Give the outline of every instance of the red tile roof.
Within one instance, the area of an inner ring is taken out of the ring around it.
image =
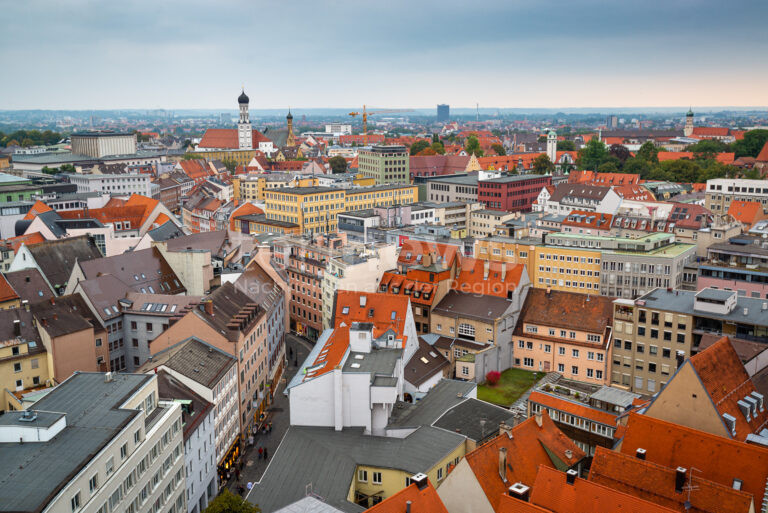
[[[435,287],[433,284],[421,281],[414,276],[407,276],[416,274],[409,270],[406,275],[389,271],[384,272],[380,282],[381,292],[386,292],[392,294],[405,295],[408,289],[412,304],[428,305],[432,305],[435,299],[435,294],[432,293]],[[423,297],[425,293],[429,294],[428,298]],[[414,292],[419,292],[417,298]],[[394,293],[394,288],[399,289]]]
[[[766,217],[765,216],[761,202],[751,201],[732,201],[728,210],[728,214],[738,221],[748,226],[749,226]]]
[[[46,240],[40,232],[32,233],[10,238],[4,240],[4,243],[11,246],[13,249],[14,253],[18,252],[19,247],[23,244],[27,246],[44,242]]]
[[[452,283],[452,288],[460,291],[474,294],[489,295],[506,298],[509,291],[513,291],[518,287],[525,266],[521,264],[509,264],[502,262],[487,262],[479,259],[464,257],[461,261],[461,268],[456,280]],[[485,276],[485,268],[486,262],[489,266],[487,276]]]
[[[730,135],[730,129],[726,127],[710,127],[694,126],[692,136],[712,137],[716,136],[725,137]]]
[[[230,230],[235,231],[235,219],[239,216],[257,214],[264,214],[263,210],[252,203],[246,202],[241,205],[232,211],[230,218]]]
[[[433,258],[433,263],[439,263],[448,268],[453,267],[456,262],[458,247],[453,245],[413,240],[410,239],[403,242],[398,259],[398,264],[405,265],[423,265],[424,255],[430,254]],[[421,258],[417,257],[421,254]]]
[[[592,333],[603,334],[608,326],[612,326],[613,310],[612,297],[577,293],[564,291],[548,291],[544,289],[533,288],[528,291],[517,325],[520,330],[524,323],[568,329],[574,329]],[[600,347],[600,342],[595,344]]]
[[[184,173],[192,180],[199,181],[204,179],[214,174],[211,168],[207,164],[206,160],[182,160],[178,163]]]
[[[768,162],[768,141],[767,141],[754,161],[759,162]]]
[[[567,484],[566,473],[542,466],[539,470],[530,497],[530,503],[553,513],[679,513],[679,510],[664,507],[624,493],[591,481],[577,477],[573,484]],[[520,507],[520,500],[505,496],[497,513],[534,512],[540,511],[526,506]]]
[[[671,160],[694,160],[697,155],[693,152],[676,152],[662,151],[658,153],[658,158],[659,162]],[[723,164],[728,165],[732,164],[735,159],[735,153],[731,152],[715,153],[715,160]]]
[[[19,299],[19,297],[10,284],[2,274],[0,274],[0,302],[10,301]]]
[[[752,495],[756,505],[760,505],[766,490],[766,483],[768,479],[768,448],[742,442],[668,422],[634,412],[629,412],[626,431],[619,448],[623,454],[634,455],[639,447],[646,450],[646,460],[671,468],[681,467],[698,469],[697,476],[731,488],[735,479],[742,481],[742,490]]]
[[[449,513],[435,489],[429,481],[426,487],[420,491],[417,484],[414,483],[389,497],[378,504],[366,510],[367,513],[406,513],[406,503],[410,501],[412,513]]]
[[[435,176],[462,173],[464,173],[470,159],[470,156],[450,155],[436,155],[432,156],[411,156],[409,160],[409,171],[412,176]]]
[[[752,495],[700,477],[698,472],[688,468],[684,485],[694,487],[690,494],[684,490],[680,492],[676,491],[676,468],[668,467],[630,455],[612,451],[603,447],[597,447],[590,470],[589,480],[662,506],[679,511],[685,510],[684,503],[690,499],[691,507],[688,513],[748,513],[752,504]]]
[[[33,205],[26,215],[24,216],[23,220],[32,220],[39,214],[53,210],[46,204],[39,200],[37,200]]]
[[[728,337],[723,337],[716,343],[690,358],[689,362],[694,368],[702,384],[707,391],[713,404],[721,416],[726,413],[736,418],[736,431],[735,438],[739,440],[745,440],[748,434],[760,432],[768,423],[768,412],[765,408],[747,421],[745,417],[741,412],[737,402],[753,392],[758,392]]]
[[[363,134],[353,134],[351,135],[343,135],[339,136],[339,141],[342,145],[355,143],[359,144],[363,144],[365,142],[365,138]],[[367,144],[381,144],[385,142],[385,136],[382,134],[370,134],[370,132],[367,136]]]
[[[569,174],[568,183],[581,183],[594,185],[609,186],[635,185],[640,183],[640,174],[616,173],[601,173],[593,171],[584,170],[582,171],[573,171]]]
[[[613,214],[601,214],[590,211],[572,210],[568,216],[561,222],[561,226],[567,226],[587,228],[610,230],[613,217]]]
[[[406,318],[410,310],[409,298],[405,296],[382,293],[370,293],[353,291],[339,290],[336,295],[334,326],[339,327],[343,324],[347,326],[354,322],[371,323],[381,332],[393,328],[397,334],[398,338],[403,337]]]
[[[197,147],[206,148],[239,149],[239,142],[237,129],[207,129]],[[257,149],[260,142],[269,142],[269,139],[257,130],[252,130],[252,143]]]
[[[602,424],[609,426],[616,426],[616,422],[617,416],[609,412],[595,408],[579,402],[570,401],[562,398],[536,391],[532,391],[528,400],[546,407],[555,409]]]
[[[349,348],[349,325],[342,327],[336,327],[331,333],[324,344],[322,349],[312,364],[306,367],[308,368],[303,380],[311,379],[325,374],[331,371],[340,365]]]
[[[511,429],[511,436],[504,433],[466,455],[466,460],[494,510],[497,510],[499,502],[510,485],[519,482],[532,487],[540,466],[567,468],[575,464],[585,457],[585,453],[555,425],[546,412],[538,416],[534,416]],[[506,471],[507,482],[502,480],[499,471],[499,455],[502,448],[506,449],[507,464]],[[566,457],[566,451],[571,451],[571,458]]]
[[[618,195],[624,199],[639,201],[655,201],[656,199],[650,191],[641,185],[625,185],[621,186],[614,186],[613,189]]]

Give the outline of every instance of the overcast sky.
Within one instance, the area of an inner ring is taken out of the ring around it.
[[[449,103],[453,107],[557,107],[742,106],[768,105],[768,2],[764,0],[438,0],[315,0],[171,1],[2,0],[0,109],[233,108],[242,83],[254,108],[350,107],[365,104],[392,107],[432,107],[437,103]]]

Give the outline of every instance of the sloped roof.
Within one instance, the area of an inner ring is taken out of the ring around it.
[[[562,291],[548,291],[544,289],[532,288],[528,292],[517,325],[520,331],[525,323],[585,331],[602,334],[607,326],[612,325],[613,311],[613,298],[605,296],[591,295]]]
[[[542,511],[553,513],[618,513],[679,513],[679,510],[667,508],[621,492],[601,484],[577,477],[573,484],[568,484],[566,473],[541,465],[532,488],[529,505],[507,495],[502,497],[497,513],[532,513]],[[532,509],[531,505],[543,509]]]
[[[95,259],[80,263],[80,267],[87,281],[103,275],[111,275],[117,278],[131,290],[135,292],[140,292],[176,294],[183,293],[185,289],[172,269],[158,249],[153,247],[142,250],[129,252],[117,255]]]
[[[7,280],[4,276],[0,274],[0,302],[13,301],[11,300],[19,299],[19,295],[15,291]]]
[[[676,480],[676,468],[665,467],[659,464],[598,446],[590,469],[589,480],[611,488],[677,511],[685,510],[691,513],[748,513],[752,504],[753,495],[700,477],[698,472],[688,468],[685,485],[695,487],[690,494],[677,492],[675,488]],[[683,504],[689,500],[692,507],[688,510]]]
[[[94,315],[80,294],[72,294],[38,302],[31,305],[30,309],[38,321],[51,337],[56,337],[66,335],[93,328],[100,329],[102,324],[92,316]]]
[[[680,152],[660,151],[658,154],[658,158],[659,162],[662,162],[670,160],[696,160],[696,153],[685,151]],[[735,153],[731,152],[715,153],[715,160],[720,163],[727,165],[729,165],[733,163],[735,159]]]
[[[572,197],[601,200],[606,196],[611,189],[610,187],[597,186],[593,185],[563,183],[556,186],[550,197],[550,201],[555,202],[560,202],[565,198]]]
[[[367,513],[405,513],[407,502],[410,507],[410,511],[414,513],[422,512],[437,513],[449,513],[430,481],[427,484],[423,489],[419,489],[418,485],[414,483],[389,497],[383,501],[367,510]]]
[[[568,226],[588,228],[610,230],[613,217],[613,214],[602,214],[590,211],[576,210],[572,210],[568,215],[561,223],[561,225]]]
[[[707,391],[713,404],[721,416],[726,413],[736,418],[736,439],[745,440],[748,434],[760,432],[768,423],[768,410],[758,411],[748,422],[736,403],[757,390],[727,336],[723,337],[713,345],[691,357],[689,361],[695,370],[702,384]]]
[[[47,299],[55,295],[48,285],[40,271],[34,268],[11,272],[3,274],[5,278],[21,300],[26,300],[31,303],[43,299]]]
[[[767,141],[754,161],[759,162],[768,162],[768,141]]]
[[[616,426],[616,422],[617,416],[609,412],[590,406],[579,401],[570,400],[550,394],[544,393],[534,390],[529,396],[529,401],[551,408],[584,418],[609,426]]]
[[[476,319],[484,322],[491,323],[501,318],[507,310],[511,307],[512,303],[504,297],[500,297],[491,295],[480,295],[473,293],[461,292],[452,288],[443,298],[440,302],[433,310],[433,314],[437,314],[454,318],[463,317]]]
[[[466,455],[466,460],[494,510],[497,510],[501,498],[512,484],[520,482],[533,488],[540,465],[564,470],[576,464],[586,456],[584,452],[556,426],[547,413],[543,412],[540,416],[532,417],[511,429],[511,436],[504,433]],[[500,475],[499,455],[501,448],[506,449],[507,464],[505,482]],[[570,451],[571,458],[566,456],[566,451]]]
[[[207,129],[197,147],[206,148],[239,149],[239,142],[237,129]],[[271,140],[255,129],[252,132],[252,143],[256,149],[260,142],[268,142]]]
[[[22,235],[10,238],[4,240],[4,243],[11,246],[14,252],[18,252],[19,247],[23,244],[29,246],[34,244],[38,244],[47,241],[40,232],[34,232],[34,233]]]
[[[447,268],[450,268],[456,262],[458,247],[453,245],[414,240],[410,239],[403,242],[398,259],[398,264],[415,265],[420,265],[424,255],[429,254],[433,255],[437,257],[433,263],[438,263]],[[417,258],[420,254],[422,258]]]
[[[728,214],[738,221],[744,224],[749,225],[753,224],[754,222],[763,218],[763,207],[761,203],[756,201],[737,201],[735,200],[731,202],[728,210]]]
[[[639,447],[646,450],[646,460],[671,468],[682,467],[699,469],[695,476],[732,487],[735,478],[742,481],[742,490],[753,495],[756,505],[761,504],[766,488],[768,477],[768,448],[723,437],[636,413],[630,411],[626,430],[619,449],[622,453],[633,456]]]
[[[354,291],[338,290],[334,308],[334,327],[340,327],[342,323],[349,327],[353,322],[372,323],[377,330],[383,330],[394,329],[398,338],[403,338],[406,318],[409,311],[409,297],[383,293],[370,293]]]
[[[469,156],[451,155],[434,155],[432,156],[411,156],[409,160],[409,169],[411,174],[441,175],[461,173],[465,172],[470,158]]]
[[[442,370],[450,366],[450,362],[438,351],[435,351],[430,344],[419,337],[419,346],[417,350],[405,365],[404,370],[404,378],[410,383],[417,387],[438,373],[442,373]]]
[[[461,269],[454,284],[453,288],[460,291],[475,294],[489,295],[506,298],[507,292],[515,290],[519,286],[525,266],[521,264],[512,264],[494,261],[488,263],[488,275],[485,277],[485,268],[486,262],[482,260],[463,256],[461,260]]]
[[[87,235],[57,240],[53,240],[27,246],[35,261],[50,284],[54,287],[66,285],[72,270],[76,262],[82,263],[101,258],[102,255],[91,239]]]

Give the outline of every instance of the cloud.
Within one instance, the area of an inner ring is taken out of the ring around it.
[[[710,0],[643,1],[571,0],[404,1],[296,0],[220,1],[141,0],[120,2],[43,0],[4,3],[4,19],[11,20],[0,33],[0,55],[13,78],[0,83],[0,108],[230,108],[242,82],[258,107],[346,107],[364,103],[418,108],[445,101],[457,106],[552,107],[616,105],[768,105],[768,70],[762,62],[768,48],[763,25],[768,16],[768,4],[759,0],[734,3]]]

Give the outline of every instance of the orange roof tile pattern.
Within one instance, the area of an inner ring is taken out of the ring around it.
[[[626,185],[622,186],[614,186],[613,189],[618,195],[624,199],[639,201],[656,201],[656,199],[650,191],[641,185]]]
[[[692,137],[726,137],[730,135],[730,129],[726,127],[713,127],[695,126],[693,129]]]
[[[717,342],[689,359],[703,385],[720,415],[727,413],[736,418],[735,439],[744,440],[750,433],[758,433],[768,425],[768,411],[764,408],[747,421],[741,411],[737,402],[753,392],[758,392],[744,367],[729,338],[724,336]]]
[[[553,513],[679,513],[679,510],[664,507],[613,489],[598,483],[577,477],[572,484],[568,484],[566,473],[542,466],[539,471],[532,489],[529,503]],[[526,504],[519,500],[505,496],[502,501],[497,513],[533,512],[540,511],[535,509],[519,509],[518,504]]]
[[[0,303],[2,302],[11,301],[19,299],[18,295],[4,276],[0,273]]]
[[[433,293],[435,285],[415,279],[413,276],[407,276],[415,274],[410,271],[405,275],[399,274],[394,272],[388,271],[384,273],[380,282],[380,291],[395,294],[409,295],[413,304],[432,305],[436,296]]]
[[[759,162],[768,162],[768,141],[767,141],[754,161]]]
[[[540,466],[556,467],[555,465],[570,467],[585,457],[585,453],[559,429],[545,412],[539,416],[532,417],[511,429],[511,436],[504,433],[466,455],[466,460],[494,510],[496,511],[500,500],[511,484],[520,482],[532,487]],[[499,454],[502,448],[507,450],[506,483],[500,475]],[[557,463],[550,458],[550,454],[559,459]],[[566,451],[571,451],[571,458],[566,457]]]
[[[449,268],[453,267],[456,262],[458,246],[414,240],[409,239],[403,242],[398,259],[398,264],[405,265],[422,265],[425,255],[431,255],[433,263],[437,263]]]
[[[264,214],[263,210],[252,203],[246,202],[233,210],[230,216],[230,230],[236,231],[235,224],[235,220],[238,216],[258,214]]]
[[[541,152],[536,152],[532,153],[521,153],[502,156],[494,156],[480,157],[477,159],[482,169],[487,170],[512,170],[521,165],[526,169],[532,169],[534,160],[539,156],[546,153]]]
[[[593,296],[585,294],[563,291],[553,291],[549,292],[545,289],[533,288],[529,290],[517,324],[521,330],[523,323],[584,331],[594,333],[603,334],[607,327],[612,325],[613,309],[613,297],[603,296]]]
[[[40,214],[46,212],[53,210],[46,204],[39,200],[37,200],[23,218],[25,220],[32,220]]]
[[[376,505],[365,511],[368,513],[402,513],[406,512],[406,503],[410,502],[411,513],[449,513],[444,505],[437,492],[429,481],[424,488],[420,490],[416,483],[412,484],[398,492]]]
[[[192,180],[199,181],[214,175],[213,170],[208,166],[206,161],[202,160],[183,160],[179,162],[179,164],[185,174]]]
[[[732,201],[729,207],[728,214],[738,221],[748,226],[749,226],[765,217],[762,205],[760,202],[752,201]]]
[[[561,226],[568,226],[582,228],[599,229],[610,230],[613,217],[613,214],[600,214],[590,211],[576,210],[572,210],[568,216],[561,222]]]
[[[513,291],[518,287],[525,267],[523,264],[508,264],[496,261],[488,262],[479,259],[464,257],[461,261],[460,271],[451,288],[467,293],[488,295],[506,298],[508,292]],[[488,272],[486,277],[485,268],[488,263]]]
[[[697,155],[693,152],[674,152],[662,151],[658,153],[658,160],[661,162],[672,160],[695,160]],[[715,153],[715,160],[720,163],[727,165],[731,165],[735,159],[735,153],[731,152]]]
[[[589,480],[662,506],[679,511],[685,510],[684,503],[690,499],[691,507],[688,513],[748,513],[753,500],[752,495],[700,477],[697,472],[687,468],[684,486],[693,486],[696,492],[690,494],[676,490],[676,468],[670,468],[630,455],[612,451],[603,447],[597,447],[590,470]]]
[[[336,296],[334,326],[339,327],[343,324],[349,327],[353,322],[372,323],[377,330],[385,331],[391,329],[395,331],[398,337],[403,337],[406,318],[410,308],[408,297],[393,294],[360,292],[354,291],[338,290]]]
[[[5,244],[11,246],[15,254],[18,250],[22,244],[27,245],[27,246],[44,242],[46,240],[40,232],[34,232],[34,233],[18,236],[6,239],[4,241]]]
[[[206,148],[239,149],[239,142],[237,129],[207,129],[197,147]],[[258,143],[271,141],[258,130],[252,130],[252,144],[258,148]]]
[[[610,426],[616,426],[616,422],[617,416],[606,411],[591,407],[587,405],[551,395],[542,393],[537,391],[532,391],[529,397],[529,401],[534,402],[543,406],[561,411],[605,425]]]
[[[754,497],[756,506],[760,504],[765,493],[768,476],[768,448],[742,442],[661,420],[634,412],[629,412],[626,430],[619,449],[622,453],[633,456],[639,447],[646,450],[646,460],[671,468],[681,467],[698,469],[696,476],[728,486],[732,486],[735,478],[742,482],[741,489]]]
[[[328,373],[341,364],[349,348],[349,326],[337,327],[330,334],[312,365],[306,366],[306,373],[303,379],[305,381]]]
[[[640,174],[610,173],[603,173],[585,170],[581,171],[576,170],[570,173],[568,179],[568,183],[579,183],[604,186],[613,186],[636,185],[640,183]]]

